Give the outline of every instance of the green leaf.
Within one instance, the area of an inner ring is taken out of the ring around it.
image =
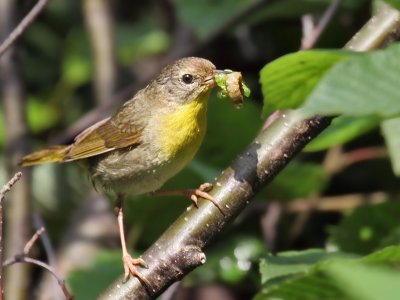
[[[400,9],[400,0],[385,0],[385,2],[398,9]]]
[[[311,115],[321,114],[322,115],[338,115],[342,114],[352,116],[375,115],[382,117],[392,117],[400,114],[400,93],[399,89],[400,83],[400,78],[399,74],[400,68],[400,44],[395,44],[386,49],[360,55],[353,57],[349,60],[343,61],[334,66],[324,77],[309,96],[304,106],[305,111]]]
[[[260,79],[264,100],[263,117],[267,116],[275,110],[299,107],[305,100],[317,84],[323,75],[335,64],[340,61],[348,59],[351,53],[341,50],[309,50],[286,55],[266,65],[260,72]]]
[[[386,264],[396,267],[400,261],[400,246],[396,245],[397,246],[389,246],[385,248],[372,253],[360,259],[361,262],[365,263],[369,263]]]
[[[400,125],[400,118],[393,118],[395,119],[390,119],[383,122],[381,126],[383,135],[388,149],[391,160],[393,170],[396,175],[400,177],[400,137],[399,133]]]
[[[340,223],[331,230],[332,235],[331,236],[332,242],[338,246],[341,251],[364,254],[368,253],[377,248],[381,245],[383,239],[391,233],[393,229],[397,227],[398,223],[398,217],[400,214],[400,205],[399,201],[392,200],[378,205],[368,205],[359,207],[342,219]]]
[[[348,116],[339,116],[332,121],[332,124],[306,146],[305,151],[318,151],[323,150],[336,145],[340,145],[350,141],[361,135],[365,134],[378,126],[381,120],[379,117],[373,116],[354,117]]]
[[[274,265],[278,272],[271,267],[262,271],[265,273],[271,272],[277,276],[264,282],[263,286],[260,292],[256,295],[255,300],[281,299],[290,300],[318,300],[320,299],[329,300],[339,299],[344,300],[351,299],[347,294],[338,287],[337,283],[330,275],[329,271],[331,266],[338,262],[342,262],[347,265],[355,266],[360,265],[370,266],[375,265],[384,265],[395,268],[400,261],[400,246],[392,246],[371,254],[362,258],[357,258],[351,254],[341,253],[325,253],[322,251],[313,250],[315,253],[309,250],[303,252],[305,257],[300,253],[296,254],[291,261],[287,261],[287,258],[279,260],[279,254],[276,258]],[[368,288],[375,288],[371,284]],[[360,300],[365,300],[362,298],[356,298]]]
[[[337,287],[345,294],[356,300],[379,300],[383,299],[388,300],[395,300],[399,299],[400,291],[400,273],[397,271],[381,267],[349,264],[345,262],[336,262],[328,267],[327,272],[337,283]]]
[[[89,44],[87,38],[82,31],[74,31],[69,34],[66,43],[69,47],[66,47],[66,53],[64,59],[62,63],[62,70],[63,78],[67,83],[73,87],[76,87],[86,83],[91,79],[93,70],[93,65],[90,53],[90,49]]]
[[[170,38],[166,32],[159,26],[147,15],[130,26],[124,25],[117,27],[116,37],[118,45],[117,52],[118,59],[124,66],[129,66],[140,58],[148,56],[157,55],[167,50],[170,44]]]
[[[28,98],[27,105],[27,115],[29,126],[33,133],[37,133],[41,131],[52,127],[57,121],[59,117],[59,114],[56,108],[51,105],[51,104],[43,102],[36,98],[32,96]]]
[[[260,265],[261,281],[263,284],[278,277],[279,277],[301,273],[305,273],[317,263],[333,258],[342,257],[346,257],[347,254],[335,252],[329,253],[321,249],[310,249],[302,251],[293,251],[283,252],[276,255],[268,254],[265,258],[261,259]]]
[[[108,251],[100,252],[96,257],[95,261],[92,266],[84,270],[73,271],[66,280],[71,288],[71,289],[75,299],[95,299],[100,293],[104,291],[104,288],[113,282],[118,276],[123,274],[123,267],[121,257],[121,252],[119,251]]]

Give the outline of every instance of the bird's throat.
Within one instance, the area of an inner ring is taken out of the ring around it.
[[[206,130],[206,122],[207,100],[209,93],[208,92],[201,95],[195,100],[180,106],[171,114],[164,118],[161,129],[160,136],[162,147],[168,157],[180,157],[182,160],[187,161],[191,160],[200,146],[204,137]]]

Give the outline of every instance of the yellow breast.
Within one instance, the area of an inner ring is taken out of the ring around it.
[[[200,146],[204,137],[206,130],[206,121],[207,99],[209,93],[206,93],[197,99],[188,103],[179,106],[175,111],[164,118],[161,125],[160,140],[164,151],[167,156],[171,158],[178,156],[184,161],[192,159]]]

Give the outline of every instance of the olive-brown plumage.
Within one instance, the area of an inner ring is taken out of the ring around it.
[[[143,89],[137,92],[135,96],[124,104],[116,114],[93,125],[77,136],[72,144],[67,146],[54,146],[29,154],[22,159],[21,166],[28,166],[50,162],[68,162],[78,160],[84,160],[93,181],[96,187],[113,190],[118,196],[118,216],[123,252],[123,259],[126,277],[131,273],[137,276],[144,282],[149,284],[135,269],[134,264],[144,265],[143,261],[131,258],[126,249],[122,223],[122,201],[126,195],[146,193],[157,190],[171,177],[181,170],[193,157],[200,146],[206,131],[206,121],[207,101],[209,92],[214,85],[215,66],[209,61],[201,58],[191,57],[181,59],[163,69],[158,76]]]

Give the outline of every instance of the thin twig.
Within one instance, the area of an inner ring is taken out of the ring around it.
[[[315,44],[318,40],[322,33],[325,29],[327,25],[331,20],[334,14],[337,10],[342,0],[333,0],[322,16],[315,28],[312,23],[312,19],[310,15],[306,15],[302,17],[303,31],[303,37],[301,43],[301,50],[305,50],[308,49],[313,48]]]
[[[68,300],[72,300],[73,296],[69,292],[65,284],[65,282],[57,273],[55,269],[46,263],[33,258],[28,257],[26,256],[30,251],[33,246],[45,230],[45,228],[41,226],[34,234],[24,247],[23,253],[16,255],[12,258],[8,259],[2,263],[2,267],[6,267],[12,265],[16,263],[27,263],[36,265],[42,267],[48,271],[54,276],[58,283],[65,296]]]
[[[15,183],[19,181],[19,180],[22,176],[22,172],[17,172],[13,177],[8,183],[4,185],[0,191],[0,300],[4,299],[3,298],[3,270],[2,266],[3,258],[3,215],[2,210],[3,212],[2,206],[5,196],[11,189]]]
[[[17,172],[13,177],[8,183],[4,185],[0,191],[0,203],[2,202],[6,194],[10,191],[13,186],[22,176],[22,172]]]
[[[389,196],[383,192],[375,192],[370,194],[351,194],[336,196],[321,197],[319,202],[315,202],[312,198],[306,199],[301,199],[293,201],[289,203],[284,206],[284,211],[291,213],[299,213],[308,212],[312,210],[323,212],[345,212],[358,207],[362,205],[374,205],[382,203],[386,201]]]
[[[56,272],[52,267],[45,263],[36,259],[30,258],[31,257],[26,257],[23,255],[18,255],[8,260],[6,260],[3,264],[3,266],[6,267],[12,265],[16,263],[27,263],[39,266],[45,269],[51,273],[55,278],[60,286],[65,296],[68,300],[72,300],[74,298],[73,297],[68,290],[63,279],[58,276]]]
[[[39,0],[36,4],[32,9],[24,18],[19,24],[8,36],[2,43],[0,46],[0,56],[18,39],[27,28],[34,20],[37,16],[43,9],[45,7],[49,0]]]
[[[49,265],[54,269],[57,270],[56,263],[56,257],[55,252],[49,237],[46,230],[40,236],[41,242],[43,246]],[[33,221],[34,227],[38,229],[42,227],[46,227],[41,217],[38,213],[34,213],[33,216]]]
[[[44,227],[40,227],[42,228],[38,229],[32,237],[26,244],[23,250],[24,255],[27,255],[30,251],[34,244],[40,236],[45,230],[45,228]]]

